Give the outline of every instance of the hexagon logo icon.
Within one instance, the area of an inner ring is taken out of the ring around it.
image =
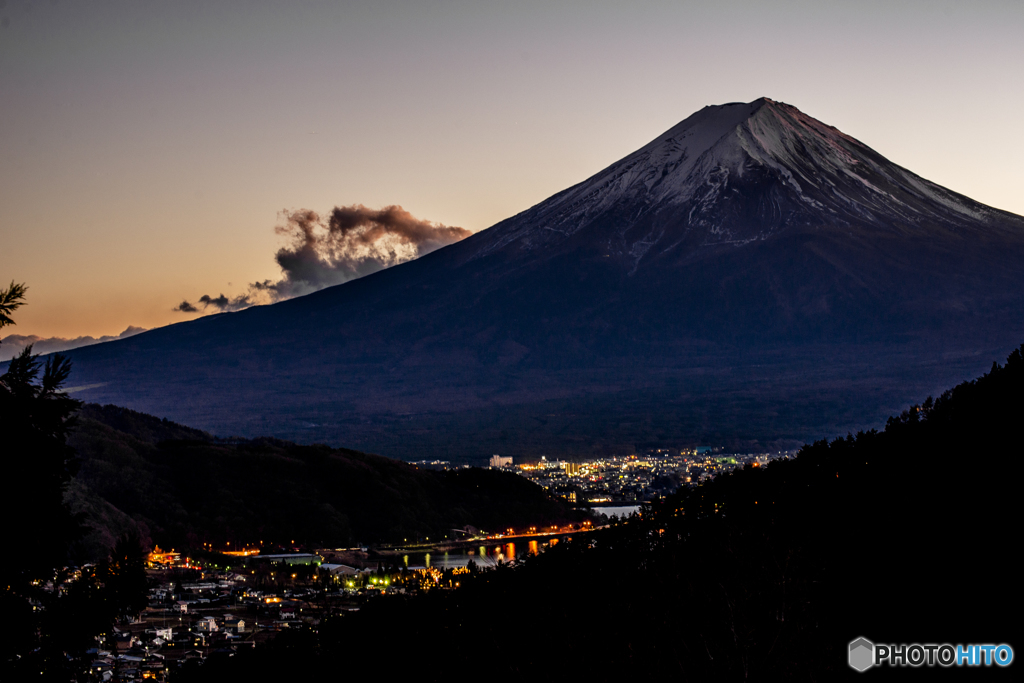
[[[874,652],[874,647],[873,643],[862,637],[861,637],[849,643],[848,658],[848,662],[850,667],[858,671],[862,672],[873,666]]]

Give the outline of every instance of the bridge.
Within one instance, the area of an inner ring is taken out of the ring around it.
[[[442,552],[473,548],[482,545],[497,545],[520,542],[558,540],[568,540],[575,536],[606,528],[606,526],[593,527],[588,521],[578,526],[554,527],[541,528],[533,527],[525,531],[509,530],[505,533],[483,533],[469,537],[456,539],[448,539],[438,542],[429,542],[380,545],[376,549],[381,555],[393,555],[426,552]]]

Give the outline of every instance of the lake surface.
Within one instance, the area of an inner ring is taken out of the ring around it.
[[[428,567],[435,567],[439,569],[459,568],[467,566],[471,560],[479,567],[494,567],[500,562],[509,562],[529,554],[535,554],[557,543],[558,539],[549,540],[508,542],[490,541],[474,547],[451,551],[420,552],[403,554],[397,558],[398,566],[413,569],[420,569]],[[625,505],[621,506],[595,507],[593,511],[609,516],[616,515],[620,518],[626,517],[640,510],[640,505]]]
[[[614,514],[621,518],[626,517],[640,510],[640,505],[629,505],[625,506],[618,506],[596,507],[592,508],[595,513],[603,514],[610,517]]]
[[[403,555],[399,558],[399,565],[412,569],[430,567],[442,569],[465,567],[472,561],[479,567],[494,567],[500,562],[509,562],[529,554],[536,554],[557,543],[557,539],[541,541],[525,541],[501,543],[488,543],[475,547],[455,551],[424,553],[411,553]]]

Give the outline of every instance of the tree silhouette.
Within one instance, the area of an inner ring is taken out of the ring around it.
[[[0,497],[0,513],[5,521],[5,561],[0,563],[1,607],[7,636],[0,640],[0,680],[22,680],[30,677],[68,681],[82,671],[85,650],[95,644],[94,635],[109,630],[114,619],[132,615],[145,606],[146,580],[143,551],[136,535],[119,538],[111,558],[99,567],[74,570],[66,567],[68,547],[81,533],[80,523],[63,499],[77,465],[74,449],[67,444],[68,435],[75,423],[74,414],[82,404],[61,390],[71,371],[70,361],[56,353],[41,364],[30,345],[11,361],[0,379],[0,444],[6,482],[12,493]],[[26,286],[13,283],[0,291],[0,329],[13,324],[12,314],[24,304]]]
[[[136,616],[147,606],[147,579],[145,571],[146,554],[137,532],[133,530],[119,537],[112,550],[110,559],[103,565],[103,580],[110,611],[118,618],[123,619]]]
[[[6,326],[16,324],[11,317],[12,313],[24,303],[25,293],[27,289],[24,284],[17,284],[12,281],[9,287],[4,290],[0,290],[0,329]]]
[[[41,366],[30,345],[10,362],[6,372],[0,375],[0,437],[4,444],[4,468],[8,485],[17,489],[18,495],[0,497],[0,506],[5,520],[16,520],[8,529],[7,544],[21,556],[17,562],[4,563],[0,576],[6,586],[24,586],[33,582],[53,579],[53,569],[63,564],[68,544],[78,533],[78,525],[62,498],[75,469],[74,450],[67,445],[68,430],[73,426],[73,414],[81,404],[61,390],[70,372],[70,361],[56,353]],[[10,315],[24,303],[25,286],[13,283],[0,293],[0,328],[14,323]]]

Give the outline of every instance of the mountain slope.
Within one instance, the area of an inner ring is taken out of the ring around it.
[[[872,424],[913,398],[974,375],[1024,338],[1024,219],[983,205],[915,176],[859,142],[787,105],[763,99],[751,103],[707,107],[607,169],[510,219],[421,259],[292,301],[203,319],[72,353],[81,385],[96,384],[83,398],[121,403],[224,434],[272,434],[300,440],[324,440],[405,457],[574,452],[710,440],[802,439]]]
[[[105,556],[120,533],[135,527],[144,539],[168,547],[196,546],[201,542],[223,547],[224,543],[282,545],[295,540],[304,546],[323,547],[434,536],[440,538],[468,524],[487,530],[578,521],[583,517],[538,486],[511,473],[471,468],[445,471],[421,470],[411,464],[351,450],[299,445],[275,439],[219,441],[203,432],[118,407],[86,404],[68,441],[75,448],[80,466],[67,498],[74,512],[83,514],[88,533],[76,549],[85,561]]]

